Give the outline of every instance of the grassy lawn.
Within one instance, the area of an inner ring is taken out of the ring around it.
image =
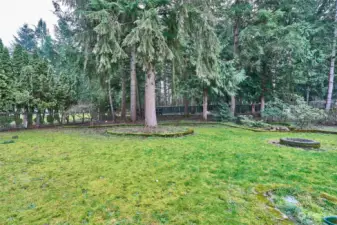
[[[323,216],[335,214],[337,210],[337,135],[266,133],[256,133],[249,131],[216,126],[195,127],[195,135],[176,139],[107,137],[90,131],[74,130],[46,130],[11,133],[0,133],[0,139],[9,138],[14,135],[19,135],[17,143],[8,145],[0,145],[0,224],[146,224],[150,225],[161,224],[211,224],[292,224],[288,221],[281,222],[281,215],[274,209],[274,205],[262,194],[270,190],[277,196],[276,205],[282,196],[293,195],[299,202],[303,214],[314,220],[314,224],[319,224]],[[323,152],[308,151],[269,144],[270,140],[286,137],[295,137],[312,138],[322,142]]]

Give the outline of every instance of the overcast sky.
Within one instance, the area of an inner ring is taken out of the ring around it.
[[[0,37],[7,46],[14,40],[13,35],[16,35],[18,29],[25,23],[29,24],[31,28],[32,26],[37,24],[38,20],[41,18],[46,22],[49,29],[51,33],[53,32],[54,24],[56,24],[57,18],[52,14],[53,8],[52,0],[1,0],[0,13]]]

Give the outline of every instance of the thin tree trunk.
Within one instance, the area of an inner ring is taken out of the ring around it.
[[[60,114],[58,110],[55,111],[54,112],[54,119],[56,116],[56,119],[58,123],[58,124],[62,124],[62,117],[61,119],[62,115],[61,116],[60,118]]]
[[[167,78],[165,74],[163,73],[164,90],[164,103],[166,107],[168,104],[168,89]]]
[[[131,69],[131,85],[130,96],[131,94],[130,108],[131,118],[132,122],[136,122],[137,118],[137,85],[136,66],[136,50],[137,49],[133,48],[131,54],[131,61],[130,65]]]
[[[261,100],[260,98],[261,102],[261,110],[259,111],[263,112],[265,109],[265,97],[263,93],[261,96]]]
[[[150,63],[148,67],[147,76],[146,74],[145,94],[145,126],[148,127],[157,127],[156,105],[155,80],[155,72],[152,64]]]
[[[176,106],[175,90],[175,80],[176,72],[175,63],[173,59],[172,62],[172,71],[171,86],[171,94],[172,104]]]
[[[28,109],[26,109],[28,108],[24,109],[23,116],[23,126],[24,128],[28,128]]]
[[[39,127],[41,123],[40,124],[41,120],[40,122],[41,118],[40,110],[39,109],[36,115],[36,125],[35,123],[36,127]]]
[[[139,117],[142,118],[143,118],[143,114],[142,109],[143,111],[142,107],[140,95],[139,86],[138,80],[136,77],[136,82],[137,88],[136,92],[137,98],[137,108],[139,113]]]
[[[232,116],[235,116],[236,110],[236,97],[235,96],[231,96],[231,112]]]
[[[208,105],[208,92],[207,88],[204,88],[203,93],[203,118],[206,122],[207,121]]]
[[[189,101],[187,97],[188,96],[184,96],[184,100],[183,98],[184,104],[184,116],[186,116],[186,118],[189,114]]]
[[[28,127],[31,127],[33,124],[33,114],[34,110],[28,110],[28,118],[27,116],[28,120]]]
[[[64,112],[61,112],[61,124],[60,122],[61,125],[64,124],[65,116],[64,117]]]
[[[238,45],[239,47],[239,23],[238,19],[236,19],[234,27],[234,57],[238,56],[239,52]]]
[[[306,91],[306,97],[307,103],[309,106],[310,96],[310,88],[308,87]]]
[[[336,49],[337,30],[337,0],[336,2],[336,9],[335,16],[334,35],[332,47],[332,51],[331,60],[329,77],[328,94],[327,98],[326,111],[330,111],[332,103],[332,98],[334,86],[334,75],[335,67]]]
[[[266,85],[266,78],[265,80],[266,71],[265,64],[263,64],[263,68],[261,80],[261,95],[260,99],[261,103],[261,110],[260,110],[262,113],[265,109],[265,101]]]
[[[108,92],[109,98],[110,108],[111,112],[112,120],[115,121],[115,115],[114,111],[113,102],[111,90],[111,82],[109,77],[108,84]]]
[[[234,27],[234,58],[236,58],[238,56],[239,52],[239,47],[238,49],[239,43],[239,23],[238,19],[236,19]],[[232,116],[235,116],[236,106],[236,99],[235,95],[233,96],[231,96],[231,112]],[[237,0],[235,4],[239,3],[237,2]]]
[[[256,113],[255,107],[255,103],[254,103],[250,106],[252,107],[251,111],[253,115]]]
[[[122,77],[122,94],[121,111],[121,118],[124,122],[126,119],[126,81],[125,76],[124,69],[125,68],[121,69]]]
[[[15,115],[15,120],[16,128],[20,127],[21,124],[22,126],[22,121],[21,123],[20,116],[21,114],[19,109],[14,109]]]
[[[42,116],[42,124],[45,124],[45,120],[46,110],[44,108]]]

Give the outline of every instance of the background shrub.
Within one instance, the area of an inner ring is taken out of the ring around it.
[[[293,105],[290,107],[291,109],[290,119],[294,121],[296,126],[302,129],[310,127],[312,124],[317,123],[322,120],[327,116],[324,110],[314,108],[310,106],[305,102],[303,98],[300,98],[296,99],[296,105]]]
[[[13,116],[12,116],[2,115],[4,116],[0,116],[0,128],[8,128],[13,121],[15,120]]]
[[[55,119],[53,115],[47,115],[47,121],[49,124],[53,124]]]
[[[291,101],[285,102],[277,98],[273,101],[268,103],[265,110],[262,114],[262,118],[267,122],[276,122],[274,121],[282,122],[289,121],[294,122],[295,126],[301,129],[307,128],[316,123],[318,123],[326,118],[327,116],[324,110],[314,108],[308,105],[306,101],[302,97],[295,95],[291,96]]]
[[[218,107],[216,114],[216,116],[215,116],[217,121],[234,121],[235,119],[236,118],[232,115],[229,105],[226,103],[222,104]]]
[[[261,114],[261,115],[264,120],[264,121],[271,122],[284,122],[288,120],[289,119],[290,109],[290,105],[277,98],[272,101],[267,103],[265,109]]]
[[[236,122],[237,123],[241,125],[252,127],[259,128],[267,128],[272,126],[262,121],[256,120],[254,120],[253,116],[249,115],[251,116],[242,115],[237,117]]]

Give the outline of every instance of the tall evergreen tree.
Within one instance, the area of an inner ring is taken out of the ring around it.
[[[33,52],[34,48],[35,50],[37,46],[36,36],[35,35],[35,31],[28,26],[28,24],[24,24],[18,31],[17,34],[18,35],[14,37],[15,39],[15,44],[20,45],[27,51],[29,52]]]
[[[14,83],[13,79],[13,75],[11,65],[11,61],[8,49],[4,46],[2,41],[0,38],[0,111],[7,110],[9,110],[11,105],[13,96],[12,92],[13,92],[12,86]]]
[[[156,127],[157,125],[156,107],[155,78],[155,62],[163,62],[167,59],[172,59],[173,57],[172,53],[167,44],[166,38],[164,37],[163,32],[166,28],[161,17],[160,17],[157,9],[152,7],[150,4],[144,12],[141,18],[136,21],[136,27],[132,29],[128,36],[127,35],[123,43],[126,46],[137,46],[137,50],[140,62],[143,66],[143,69],[146,70],[145,99],[145,126],[150,127]]]
[[[334,34],[332,44],[331,62],[330,69],[328,83],[328,91],[327,100],[326,109],[328,112],[331,108],[332,102],[332,98],[334,87],[335,66],[336,56],[336,51],[337,33],[337,1],[335,1],[335,13]]]

